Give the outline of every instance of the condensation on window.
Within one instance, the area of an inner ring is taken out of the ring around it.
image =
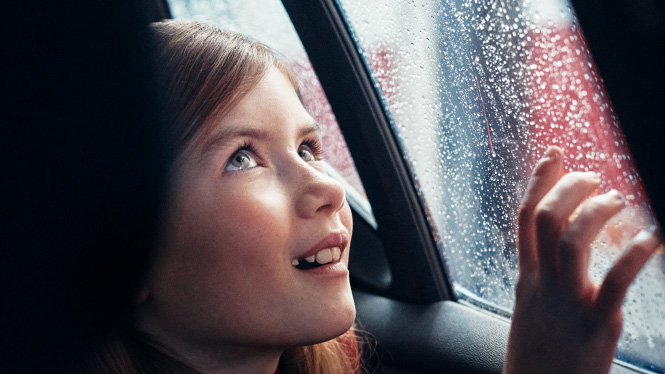
[[[516,212],[533,167],[549,145],[557,145],[565,151],[565,170],[595,171],[601,175],[601,193],[614,187],[625,195],[628,205],[608,223],[593,245],[590,274],[599,282],[634,235],[654,222],[646,197],[608,99],[569,4],[555,0],[498,2],[465,0],[447,1],[338,0],[338,5],[345,16],[359,49],[369,67],[417,184],[434,226],[433,233],[439,242],[456,293],[460,298],[509,315],[514,305],[514,290],[517,277],[516,235]],[[624,332],[619,343],[618,358],[637,366],[663,372],[665,364],[665,254],[659,253],[650,261],[629,290],[623,309],[625,317]]]
[[[263,42],[278,52],[290,65],[299,81],[299,93],[304,106],[320,126],[323,148],[323,157],[329,167],[327,169],[329,173],[345,184],[349,201],[368,222],[376,227],[368,200],[343,136],[311,64],[292,24],[280,0],[245,0],[241,1],[219,0],[169,0],[170,10],[175,18],[201,21],[218,28],[236,31]]]

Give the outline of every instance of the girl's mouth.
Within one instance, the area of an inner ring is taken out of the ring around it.
[[[321,250],[314,255],[313,255],[298,259],[294,259],[291,264],[297,269],[302,270],[306,270],[313,269],[326,264],[336,262],[340,260],[342,250],[338,247],[332,247],[330,248],[326,248]]]

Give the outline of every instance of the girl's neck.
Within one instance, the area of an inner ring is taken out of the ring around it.
[[[259,374],[272,374],[276,372],[279,360],[284,350],[279,348],[235,345],[215,345],[181,340],[173,336],[164,336],[160,330],[147,331],[139,328],[139,338],[154,349],[171,358],[199,372],[207,374],[244,373]]]
[[[227,353],[223,355],[220,351],[220,355],[212,359],[206,355],[193,354],[183,359],[197,370],[205,374],[225,374],[236,373],[240,374],[244,373],[251,374],[275,374],[279,362],[280,352],[272,354],[259,354],[255,352],[248,354],[239,354],[239,352],[230,355]]]
[[[263,349],[255,347],[225,347],[195,346],[175,343],[171,341],[167,345],[159,344],[168,351],[164,353],[171,355],[178,360],[202,373],[207,374],[247,373],[248,374],[273,374],[276,372],[280,357],[283,351],[278,349]]]

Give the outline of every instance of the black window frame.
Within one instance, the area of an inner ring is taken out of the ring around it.
[[[334,1],[301,1],[283,0],[283,4],[286,9],[317,74],[353,157],[377,221],[377,233],[387,258],[392,280],[381,289],[375,287],[373,291],[398,300],[421,303],[455,299],[441,256],[427,220],[427,216],[415,189],[413,179],[405,162],[378,93],[342,16]]]

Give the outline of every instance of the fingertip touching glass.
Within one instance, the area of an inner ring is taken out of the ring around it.
[[[549,145],[557,145],[565,151],[564,170],[594,171],[601,175],[600,193],[615,188],[626,197],[626,207],[607,224],[593,245],[590,272],[595,280],[600,281],[634,235],[654,222],[650,206],[606,93],[585,44],[581,30],[569,4],[559,0],[496,2],[472,0],[438,1],[339,0],[337,4],[343,14],[385,104],[385,108],[430,217],[432,233],[439,242],[455,292],[459,299],[505,316],[512,314],[517,276],[516,233],[517,209],[533,167]],[[665,255],[661,250],[649,262],[630,288],[623,307],[625,324],[616,354],[623,364],[644,371],[665,372]]]

